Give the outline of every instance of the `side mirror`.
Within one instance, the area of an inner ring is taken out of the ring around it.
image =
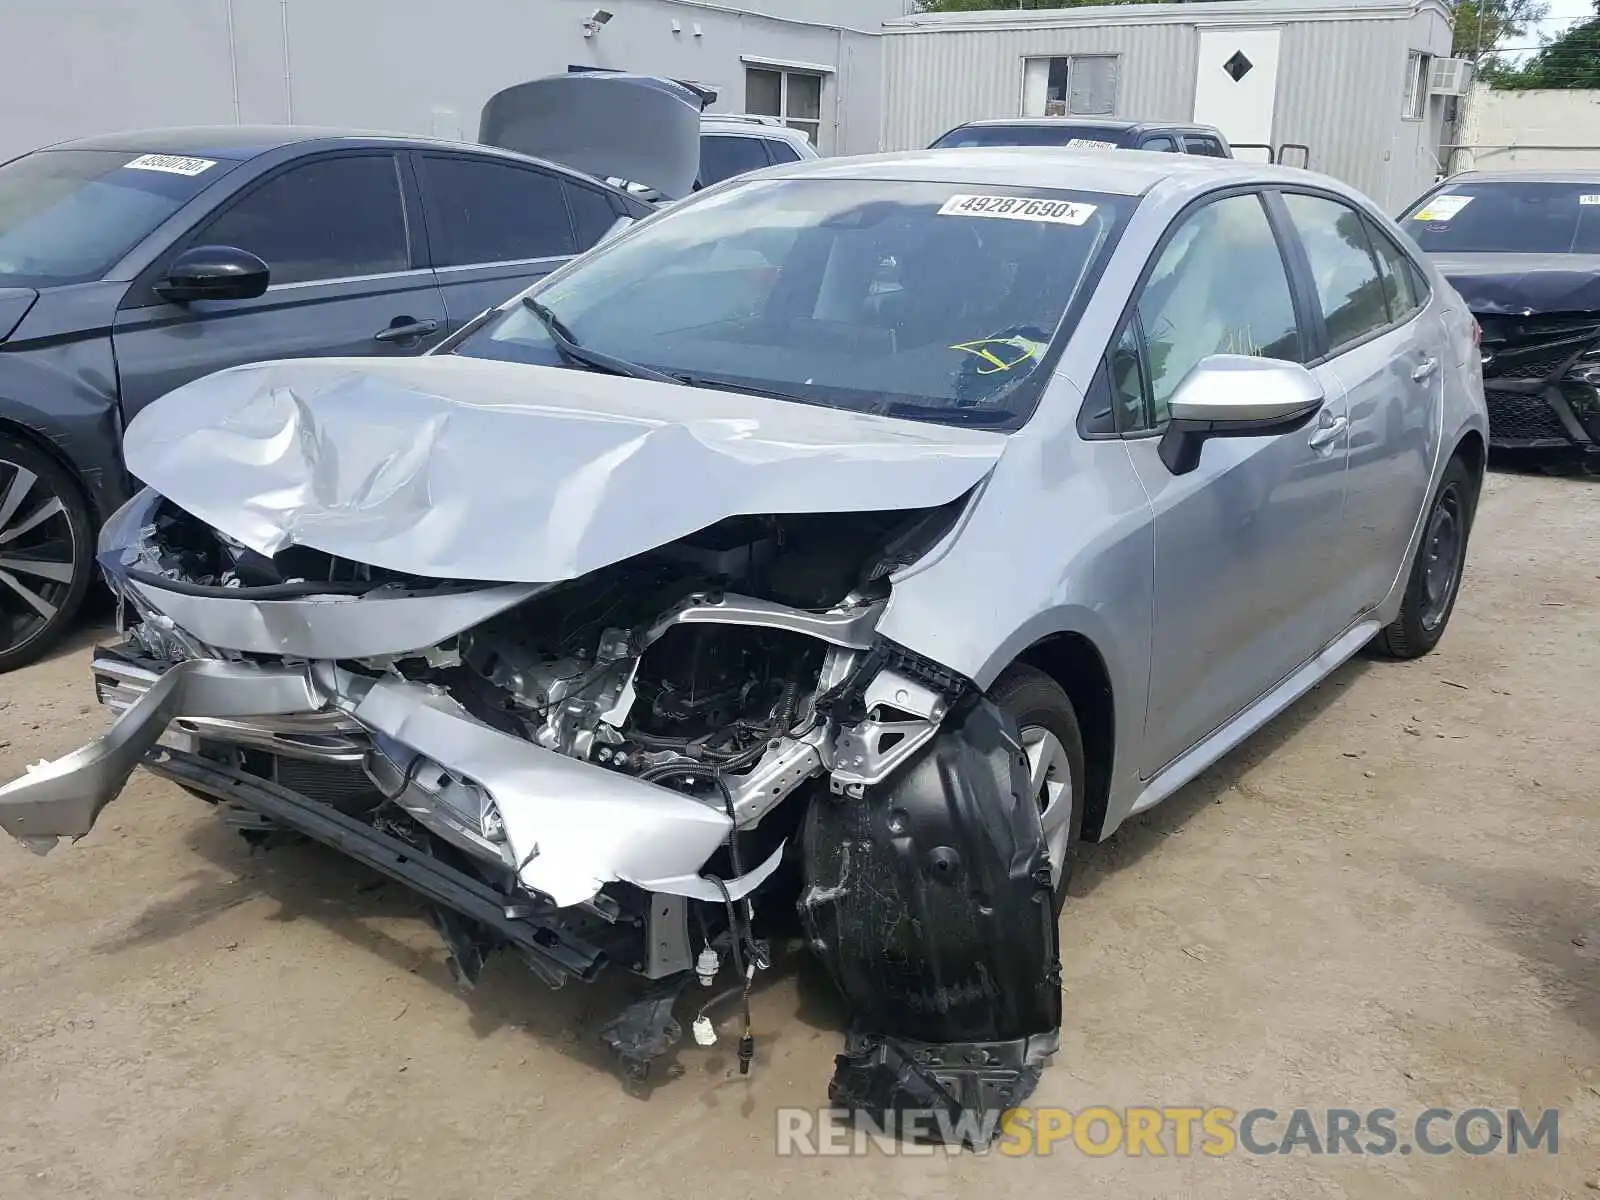
[[[255,298],[263,294],[268,286],[271,271],[264,261],[248,251],[228,246],[198,246],[185,251],[172,262],[165,278],[154,286],[155,292],[168,302],[181,303],[198,300],[234,300]]]
[[[1170,403],[1170,419],[1158,448],[1162,461],[1175,476],[1196,470],[1203,444],[1212,438],[1270,436],[1292,432],[1307,425],[1325,403],[1325,393],[1315,377],[1300,364],[1251,356],[1219,354],[1203,358],[1182,381]]]

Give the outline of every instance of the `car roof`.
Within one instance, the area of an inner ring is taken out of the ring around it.
[[[42,147],[51,150],[103,150],[133,153],[157,153],[242,161],[291,146],[325,146],[448,149],[528,162],[530,157],[483,144],[343,128],[287,125],[252,125],[155,128],[101,134]],[[556,163],[543,163],[571,174],[573,170]]]
[[[768,178],[799,176],[950,183],[972,185],[1032,186],[1139,196],[1174,176],[1194,182],[1197,190],[1230,183],[1312,182],[1346,189],[1307,171],[1233,159],[1124,150],[1101,151],[1051,147],[963,147],[957,148],[811,160],[767,169],[759,174]]]
[[[780,124],[771,124],[744,115],[707,113],[701,116],[702,130],[723,133],[737,133],[749,136],[765,137],[789,141],[806,141],[809,145],[809,140],[802,132]]]
[[[1087,117],[1062,116],[1054,117],[991,118],[968,122],[956,128],[991,127],[1007,128],[1016,127],[1043,128],[1062,126],[1113,131],[1131,131],[1152,129],[1193,131],[1214,134],[1218,132],[1212,127],[1181,122],[1151,121],[1138,121]]]
[[[1526,169],[1522,170],[1478,170],[1461,172],[1448,177],[1439,185],[1445,187],[1462,182],[1494,182],[1517,183],[1545,182],[1564,183],[1587,183],[1600,182],[1600,169]]]

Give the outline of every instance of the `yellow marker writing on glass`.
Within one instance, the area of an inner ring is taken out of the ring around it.
[[[1044,348],[1044,344],[1020,336],[1012,337],[986,338],[952,345],[950,349],[972,354],[983,360],[985,364],[977,369],[978,374],[985,375],[1007,371],[1022,363],[1035,359]]]

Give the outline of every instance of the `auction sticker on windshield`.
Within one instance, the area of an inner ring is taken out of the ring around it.
[[[1096,211],[1097,205],[1048,199],[1013,196],[956,194],[950,197],[938,211],[938,215],[954,215],[1050,222],[1074,226],[1083,226]]]
[[[1115,142],[1100,140],[1080,138],[1072,138],[1067,143],[1068,148],[1079,148],[1112,150],[1119,148]]]
[[[1579,199],[1580,206],[1600,205],[1600,194],[1580,194]]]
[[[155,171],[192,177],[200,174],[216,165],[216,161],[203,158],[161,154],[144,154],[124,164],[125,169]]]
[[[1412,219],[1425,222],[1447,222],[1461,212],[1475,198],[1468,195],[1448,194],[1435,197],[1415,213]]]

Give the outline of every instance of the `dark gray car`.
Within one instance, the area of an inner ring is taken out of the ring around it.
[[[216,370],[251,361],[301,356],[418,354],[601,238],[619,223],[653,211],[625,192],[553,163],[483,146],[289,127],[220,127],[109,135],[58,145],[0,164],[0,671],[15,668],[48,651],[79,605],[93,575],[93,541],[99,521],[130,495],[119,453],[120,431],[136,411],[173,388]]]

